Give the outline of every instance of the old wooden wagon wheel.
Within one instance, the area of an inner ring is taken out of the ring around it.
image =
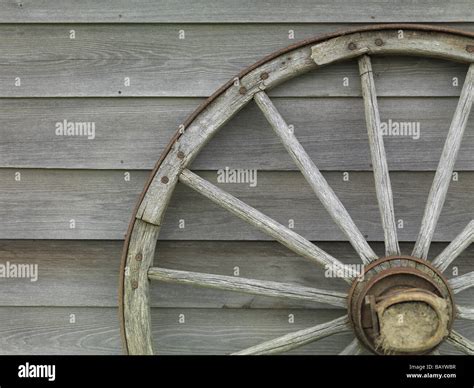
[[[261,295],[321,302],[347,309],[347,314],[329,322],[288,334],[243,350],[237,354],[266,354],[283,352],[340,332],[353,331],[356,338],[342,353],[357,354],[364,347],[377,354],[422,354],[435,352],[438,345],[446,340],[465,353],[474,354],[474,343],[451,329],[454,319],[473,319],[474,308],[455,305],[453,295],[474,285],[474,271],[447,281],[442,273],[474,239],[474,221],[470,222],[460,234],[436,257],[428,262],[428,253],[437,222],[441,212],[474,97],[474,34],[435,27],[412,25],[379,25],[332,34],[305,41],[270,55],[244,71],[238,77],[238,82],[232,81],[222,87],[191,115],[176,134],[157,164],[145,188],[133,215],[122,258],[120,303],[124,346],[129,354],[153,354],[149,300],[149,280],[179,283]],[[356,278],[344,278],[350,285],[345,293],[283,283],[183,271],[152,267],[156,243],[165,210],[178,182],[191,188],[270,236],[302,257],[318,265],[346,270],[342,263],[303,237],[195,174],[187,168],[202,148],[233,115],[253,99],[257,104],[311,187],[330,215],[346,236],[365,266],[363,275]],[[371,59],[375,55],[409,55],[435,57],[468,64],[469,68],[428,197],[419,234],[410,256],[401,255],[397,236],[391,186],[380,123]],[[322,66],[354,58],[358,61],[375,184],[385,241],[385,257],[378,257],[366,241],[346,210],[265,92],[276,85]],[[433,323],[428,329],[418,326],[423,319]]]

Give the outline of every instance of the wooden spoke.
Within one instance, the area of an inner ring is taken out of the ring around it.
[[[349,331],[350,327],[347,315],[339,318],[310,328],[287,334],[283,336],[240,351],[233,354],[238,355],[260,355],[282,353],[299,347],[304,345],[341,332]]]
[[[457,332],[453,330],[452,330],[447,339],[447,341],[458,349],[467,354],[472,355],[474,354],[474,343],[463,336]]]
[[[446,196],[452,176],[453,169],[461,143],[464,131],[466,127],[474,96],[474,64],[470,64],[463,87],[448,133],[442,153],[429,194],[420,230],[412,255],[416,257],[427,258],[429,249],[433,236]]]
[[[317,37],[279,51],[255,63],[219,89],[184,120],[159,159],[148,180],[133,214],[125,241],[121,264],[119,300],[122,338],[126,352],[130,354],[153,354],[153,346],[149,285],[151,279],[180,284],[186,284],[265,296],[326,303],[339,307],[346,307],[347,294],[292,284],[151,267],[155,253],[155,247],[169,202],[174,194],[178,182],[186,185],[306,259],[326,268],[350,284],[358,273],[302,236],[190,171],[189,166],[219,130],[253,99],[258,105],[318,198],[366,265],[378,258],[346,210],[266,94],[268,90],[295,77],[330,64],[353,58],[358,58],[376,192],[384,233],[386,255],[399,255],[399,247],[394,211],[393,196],[381,128],[374,80],[369,55],[415,55],[454,60],[470,66],[452,119],[425,209],[413,256],[426,258],[446,196],[455,162],[474,98],[474,69],[473,34],[436,27],[399,25],[363,28]],[[332,321],[288,334],[241,351],[236,354],[270,354],[288,351],[325,337],[352,329],[347,315]],[[433,261],[438,268],[444,271],[473,240],[473,222]],[[455,294],[474,285],[474,271],[448,281]],[[473,354],[474,344],[453,330],[447,340],[466,353]],[[360,354],[363,345],[355,338],[340,354]],[[474,308],[456,305],[458,318],[472,319]],[[399,39],[399,30],[403,31],[404,39]]]
[[[325,303],[339,307],[346,307],[347,303],[346,299],[347,294],[339,292],[327,290],[323,290],[291,284],[271,281],[265,281],[229,276],[173,270],[153,267],[148,270],[148,275],[149,279],[184,284],[194,285],[204,287],[247,293],[257,295],[311,301]]]
[[[307,259],[325,267],[331,266],[331,268],[338,269],[346,273],[351,271],[339,261],[306,239],[250,206],[195,174],[186,168],[180,175],[179,180],[191,188],[200,193],[215,203],[239,217],[275,239],[296,253]],[[342,277],[346,282],[351,283],[351,280],[349,276]],[[352,273],[355,277],[358,274]]]
[[[358,61],[362,87],[362,93],[364,101],[365,113],[375,183],[376,195],[381,214],[382,225],[384,233],[385,248],[386,256],[395,255],[400,255],[400,250],[397,235],[396,224],[394,210],[392,190],[382,132],[380,128],[380,119],[376,93],[370,57],[364,54]]]
[[[326,180],[292,132],[283,118],[265,92],[255,93],[254,98],[257,104],[274,130],[281,140],[284,146],[323,205],[338,226],[348,238],[350,242],[365,264],[369,263],[377,258],[377,256],[367,242],[357,227],[347,211]]]
[[[474,271],[469,272],[463,275],[452,278],[447,281],[450,285],[454,293],[456,294],[464,290],[473,286],[474,286]]]
[[[457,314],[458,318],[472,320],[474,320],[474,308],[470,307],[462,306],[458,305],[456,306],[457,312]]]
[[[456,238],[434,259],[432,264],[437,267],[441,272],[445,271],[452,262],[474,241],[474,220],[472,220]]]
[[[362,350],[363,350],[358,339],[356,337],[348,346],[339,353],[339,355],[357,355],[361,354]]]

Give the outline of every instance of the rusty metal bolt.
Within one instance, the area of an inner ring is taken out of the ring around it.
[[[474,45],[467,45],[466,47],[466,51],[469,53],[474,53]]]
[[[348,46],[348,49],[350,50],[354,50],[358,47],[357,46],[354,42],[350,42]]]
[[[185,156],[184,152],[180,151],[178,151],[177,155],[178,159],[184,159]]]
[[[241,95],[245,95],[247,92],[247,91],[246,87],[242,86],[241,86],[239,90],[239,92]]]
[[[131,282],[131,285],[132,289],[137,289],[138,287],[138,281],[134,280]]]
[[[169,182],[169,178],[167,176],[163,176],[161,179],[161,181],[163,184],[167,184]]]
[[[138,261],[142,261],[143,257],[142,253],[141,252],[139,253],[135,256],[135,260]]]
[[[262,74],[261,72],[260,78],[261,80],[265,80],[269,78],[269,76],[267,72],[263,72]]]
[[[382,39],[378,38],[375,40],[376,47],[377,46],[382,46],[384,43]]]

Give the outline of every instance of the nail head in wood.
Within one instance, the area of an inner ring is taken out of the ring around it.
[[[135,256],[136,261],[142,261],[143,257],[142,253],[141,252],[139,253]]]
[[[265,80],[269,78],[269,74],[267,72],[263,72],[262,74],[261,72],[260,78],[263,80]]]
[[[375,40],[376,47],[377,46],[382,46],[384,43],[382,39],[378,38]]]
[[[137,289],[138,287],[138,281],[135,280],[131,282],[131,285],[132,289]]]
[[[348,49],[350,50],[354,50],[358,47],[357,46],[354,42],[350,42],[348,45]]]
[[[466,51],[470,53],[474,53],[474,45],[467,45],[466,47]]]
[[[163,184],[167,184],[169,182],[169,178],[167,176],[163,176],[161,179],[161,181]]]
[[[239,92],[241,95],[245,95],[247,92],[247,91],[246,87],[242,86],[241,88],[240,86]]]
[[[178,151],[177,156],[179,159],[184,159],[185,155],[184,152],[180,151]]]

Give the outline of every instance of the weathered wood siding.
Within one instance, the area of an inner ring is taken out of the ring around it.
[[[217,7],[208,0],[192,1],[38,1],[0,0],[0,262],[39,264],[39,280],[0,279],[0,353],[111,354],[121,353],[117,309],[118,272],[123,239],[133,207],[149,172],[176,129],[203,99],[241,70],[267,54],[302,39],[352,26],[356,23],[407,22],[432,23],[474,32],[474,14],[470,0],[405,2],[399,1],[296,1],[262,5],[254,1],[221,1]],[[271,99],[343,203],[377,254],[383,255],[383,234],[376,201],[357,60],[314,71],[267,92]],[[419,124],[419,135],[385,137],[397,221],[404,221],[398,232],[402,252],[410,254],[421,222],[424,205],[468,66],[428,58],[374,58],[372,62],[382,122],[397,121]],[[251,102],[206,147],[192,166],[200,175],[284,224],[294,221],[294,230],[345,263],[358,263],[358,257],[322,207],[256,105]],[[298,302],[152,282],[152,327],[159,354],[197,353],[206,354],[233,352],[299,329],[340,317],[338,309],[311,302]],[[345,282],[326,279],[322,271],[180,184],[167,212],[154,263],[160,267],[233,276],[237,266],[241,276],[344,291]],[[435,257],[474,217],[474,120],[470,118],[456,164],[457,180],[451,183],[429,257]],[[217,170],[227,167],[258,169],[258,185],[217,183]],[[95,123],[95,138],[56,136],[55,125],[63,120]],[[351,335],[341,334],[304,347],[294,353],[338,353],[351,341]],[[449,276],[474,270],[474,247],[469,247],[446,271]],[[456,330],[473,339],[474,328],[470,320],[457,323]],[[458,303],[472,304],[474,289],[457,294]],[[443,351],[454,353],[453,347],[445,345]]]

